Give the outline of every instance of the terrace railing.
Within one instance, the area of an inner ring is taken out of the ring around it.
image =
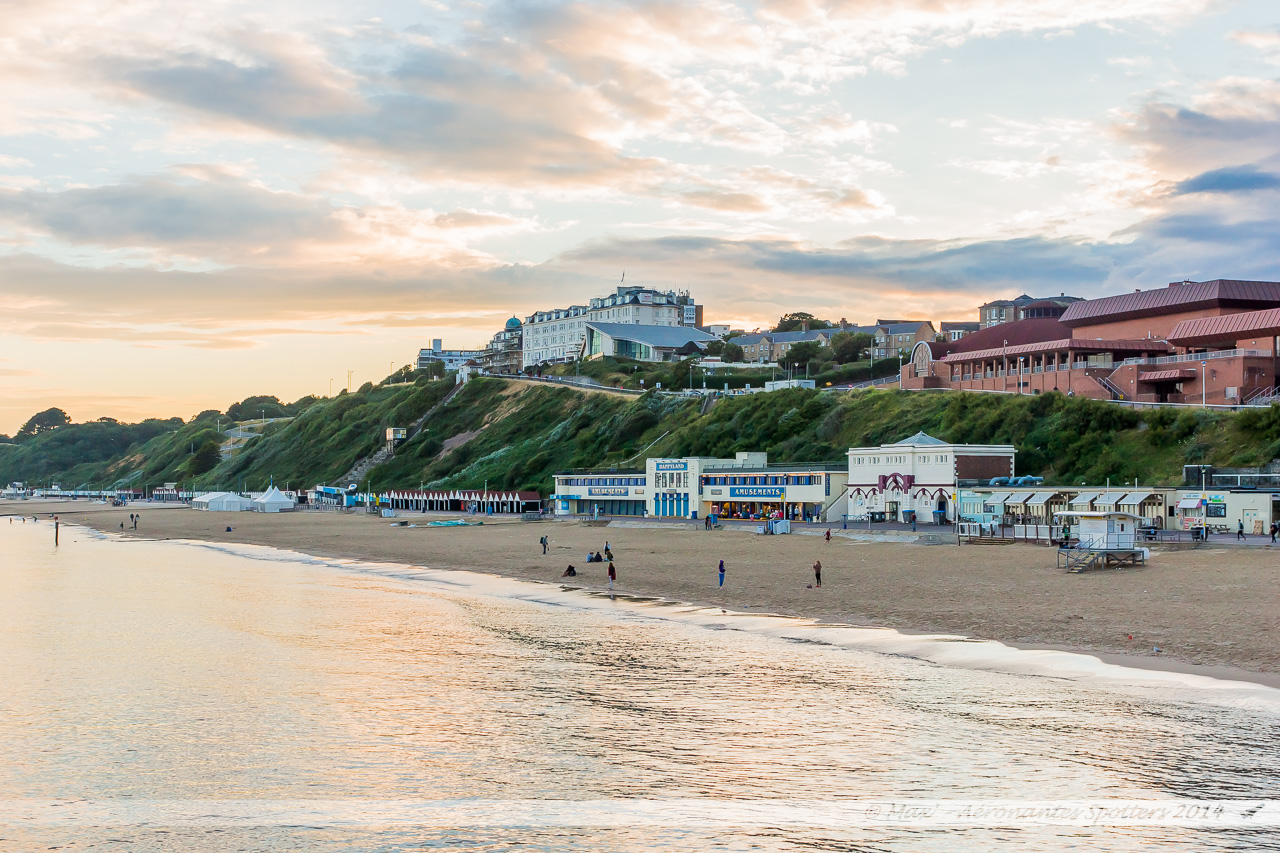
[[[1274,357],[1272,353],[1268,351],[1247,349],[1228,350],[1150,358],[1129,358],[1118,363],[1122,365],[1157,365],[1186,363],[1225,358],[1256,357]]]

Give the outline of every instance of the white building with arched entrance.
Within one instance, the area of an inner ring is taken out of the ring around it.
[[[971,445],[951,444],[921,432],[894,444],[849,449],[848,515],[894,522],[910,522],[913,513],[919,523],[955,522],[954,496],[959,481],[986,481],[996,477],[1011,477],[1014,473],[1015,447],[1008,445]]]

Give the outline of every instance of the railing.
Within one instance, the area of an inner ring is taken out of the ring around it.
[[[1117,363],[1121,365],[1156,365],[1194,362],[1224,358],[1253,357],[1274,357],[1270,351],[1243,349],[1216,351],[1149,358],[1129,358]]]

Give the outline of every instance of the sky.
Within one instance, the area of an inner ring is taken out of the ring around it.
[[[1280,5],[1272,0],[769,0],[754,2],[477,2],[5,0],[0,25],[0,433],[12,434],[32,413],[57,404],[76,420],[191,415],[259,393],[290,399],[380,380],[438,337],[449,347],[480,347],[509,316],[582,302],[625,282],[690,291],[706,308],[705,321],[761,328],[789,310],[863,323],[885,316],[972,321],[981,302],[1021,293],[1093,296],[1206,278],[1280,279]]]

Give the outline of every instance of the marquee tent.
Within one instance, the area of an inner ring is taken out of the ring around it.
[[[251,501],[234,493],[220,492],[213,492],[196,497],[191,502],[191,508],[208,511],[243,511],[251,508]]]
[[[253,511],[272,513],[291,510],[296,506],[294,500],[273,486],[265,493],[253,501]]]

